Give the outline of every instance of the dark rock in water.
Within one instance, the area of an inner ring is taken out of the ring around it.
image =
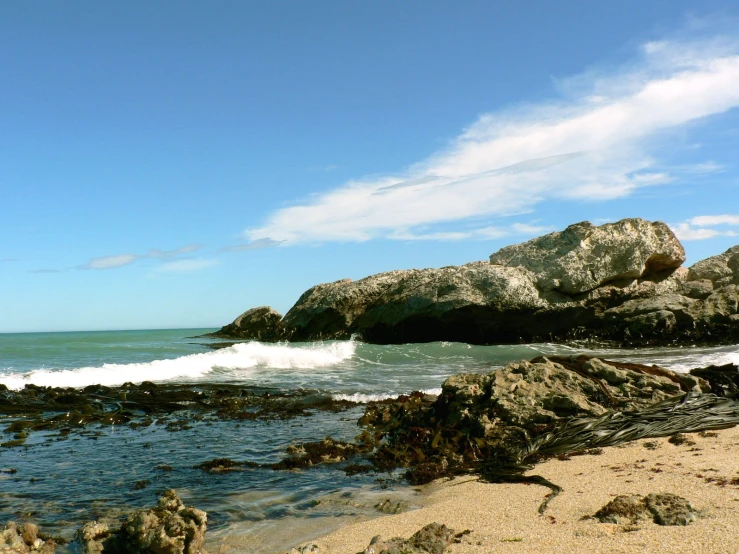
[[[138,385],[127,383],[118,387],[89,386],[81,389],[30,386],[20,390],[0,391],[0,422],[5,418],[13,419],[5,429],[5,433],[13,433],[16,440],[0,442],[1,447],[21,446],[31,431],[58,430],[62,434],[83,430],[88,425],[117,425],[128,424],[130,428],[148,427],[154,423],[153,416],[162,416],[156,423],[164,423],[166,415],[178,414],[180,420],[166,422],[166,429],[172,432],[189,429],[189,422],[206,418],[232,420],[281,420],[309,416],[318,411],[340,412],[357,405],[349,401],[338,401],[306,391],[281,392],[271,389],[238,385],[201,383],[188,385],[165,383],[158,384],[146,381]]]
[[[454,530],[437,523],[431,523],[420,530],[407,540],[398,537],[383,541],[380,536],[374,537],[368,547],[361,554],[443,554],[449,545],[453,544],[459,537]]]
[[[193,469],[200,469],[205,472],[213,474],[217,474],[228,473],[236,471],[243,471],[244,468],[249,468],[258,467],[258,464],[251,462],[244,462],[236,461],[226,458],[218,458],[193,466]]]
[[[26,523],[18,525],[14,522],[8,522],[0,532],[0,552],[6,552],[16,554],[36,553],[37,554],[54,554],[56,543],[52,540],[45,540],[39,536],[39,527],[32,523]]]
[[[285,336],[285,330],[282,323],[282,315],[270,307],[264,306],[248,310],[235,319],[232,323],[225,326],[219,331],[213,334],[213,336],[223,336],[264,341],[271,341],[282,340]]]
[[[710,366],[703,368],[698,368],[690,370],[690,374],[703,379],[711,384],[711,393],[724,397],[739,399],[739,366],[732,364],[727,364],[720,366]]]
[[[394,500],[387,498],[389,499],[384,499],[377,503],[374,507],[379,511],[386,514],[398,514],[407,511],[409,506],[408,502],[403,500]]]
[[[695,512],[687,500],[679,496],[669,493],[658,493],[641,497],[637,495],[619,495],[594,514],[595,518],[604,523],[633,524],[641,520],[651,520],[660,525],[688,525],[696,520]]]
[[[119,530],[111,531],[107,525],[94,522],[87,523],[78,531],[76,539],[81,545],[84,554],[97,554],[101,552],[108,554],[204,554],[203,546],[207,524],[207,515],[204,511],[185,506],[174,490],[168,490],[160,497],[156,507],[149,510],[139,510],[130,515]]]
[[[287,457],[277,463],[270,466],[274,469],[278,470],[303,468],[325,463],[337,463],[342,462],[362,452],[361,448],[353,444],[328,437],[320,441],[304,443],[289,446],[286,450]]]
[[[684,249],[665,223],[627,219],[597,227],[587,221],[521,244],[509,246],[490,256],[490,260],[435,269],[389,271],[356,281],[348,279],[315,286],[306,291],[281,320],[276,312],[264,306],[247,312],[211,336],[265,340],[289,340],[348,339],[353,336],[370,343],[398,343],[448,341],[484,344],[593,339],[631,345],[671,344],[677,342],[721,343],[739,340],[739,246],[694,265],[690,270],[680,267],[685,258]]]

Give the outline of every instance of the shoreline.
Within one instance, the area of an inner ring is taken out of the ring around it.
[[[362,552],[376,534],[385,539],[398,536],[406,538],[433,521],[460,531],[472,531],[448,549],[456,554],[568,552],[584,554],[594,552],[624,553],[657,552],[719,554],[739,551],[739,469],[735,458],[739,445],[739,425],[728,429],[706,433],[684,434],[688,441],[680,445],[671,444],[668,438],[644,439],[603,449],[603,454],[575,456],[565,460],[551,459],[534,467],[527,475],[540,475],[561,486],[563,492],[551,501],[543,517],[536,511],[549,490],[539,485],[482,483],[472,476],[436,481],[422,488],[420,509],[352,524],[313,541],[321,554],[342,554]],[[669,492],[686,498],[696,511],[697,520],[686,526],[662,526],[643,520],[634,525],[612,524],[582,518],[593,514],[617,495],[658,493]]]

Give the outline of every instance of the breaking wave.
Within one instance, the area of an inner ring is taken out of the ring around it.
[[[317,369],[335,366],[353,357],[357,345],[352,341],[308,344],[297,346],[282,344],[265,344],[257,342],[242,343],[211,352],[193,354],[172,359],[165,359],[144,363],[114,364],[104,364],[100,366],[58,370],[52,369],[39,369],[24,373],[0,373],[0,383],[11,389],[21,389],[27,385],[77,388],[95,384],[114,386],[129,382],[153,381],[158,382],[202,379],[212,372],[232,374],[234,378],[248,375],[250,371],[259,368],[282,369]]]

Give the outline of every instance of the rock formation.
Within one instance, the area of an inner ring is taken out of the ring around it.
[[[379,535],[373,538],[370,544],[361,554],[443,554],[449,546],[458,538],[454,530],[435,522],[425,526],[408,539],[397,537],[384,541]]]
[[[671,493],[653,493],[643,497],[636,495],[619,495],[612,500],[592,516],[604,523],[627,524],[634,524],[642,520],[650,520],[659,525],[678,525],[685,526],[695,521],[696,517],[693,507],[686,499]]]
[[[37,554],[54,554],[55,550],[55,544],[53,540],[45,540],[39,536],[39,531],[38,526],[32,523],[26,523],[18,525],[14,522],[8,522],[0,532],[0,552],[18,554],[34,553]]]
[[[400,397],[395,401],[369,405],[360,423],[366,428],[359,440],[375,449],[371,460],[381,470],[400,466],[411,467],[408,477],[413,483],[424,483],[446,474],[472,467],[480,461],[499,466],[516,466],[541,451],[554,455],[608,444],[588,444],[600,417],[607,424],[612,415],[622,432],[629,427],[629,413],[640,423],[646,423],[639,432],[649,435],[648,418],[640,418],[639,414],[663,401],[677,400],[687,393],[703,393],[711,390],[711,383],[689,374],[680,374],[655,366],[615,362],[584,356],[572,357],[541,357],[528,361],[514,362],[488,374],[458,374],[445,379],[439,398],[418,393]],[[563,426],[579,418],[587,423],[584,434],[562,433]],[[676,433],[683,429],[662,425],[654,431],[654,436]],[[597,442],[620,436],[607,430],[595,432]],[[739,419],[739,404],[731,410],[734,425]],[[674,420],[680,422],[680,412],[674,411]],[[693,414],[695,422],[701,419]]]
[[[481,344],[597,339],[627,345],[669,344],[675,342],[721,343],[739,340],[739,246],[697,263],[689,269],[681,267],[686,255],[677,238],[664,223],[627,219],[598,227],[586,222],[516,245],[506,247],[490,256],[490,260],[436,269],[390,271],[354,281],[348,279],[315,286],[306,291],[284,317],[268,307],[251,309],[212,336],[239,339],[300,341],[357,337],[363,341],[380,344],[439,341],[454,341]]]
[[[78,532],[76,538],[81,545],[83,554],[206,554],[203,549],[207,520],[207,515],[204,511],[185,506],[174,490],[168,490],[160,497],[156,507],[149,510],[138,510],[131,514],[118,530],[111,530],[105,523],[93,522],[85,524]]]

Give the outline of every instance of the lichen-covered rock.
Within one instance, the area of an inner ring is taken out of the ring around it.
[[[287,456],[279,462],[270,466],[274,469],[296,469],[303,468],[325,463],[337,463],[342,462],[358,454],[360,450],[356,445],[327,437],[320,441],[310,442],[291,445],[286,448],[286,452]]]
[[[306,291],[280,321],[279,314],[265,307],[248,311],[214,336],[298,341],[358,338],[367,342],[379,344],[443,341],[489,344],[596,339],[638,346],[692,342],[711,343],[739,341],[739,246],[694,265],[690,270],[680,267],[685,258],[683,247],[664,223],[629,219],[596,227],[586,221],[521,244],[506,247],[490,256],[490,261],[438,268],[389,271],[354,281],[347,279],[314,286]]]
[[[0,532],[0,553],[17,554],[54,554],[56,545],[53,540],[45,540],[39,537],[39,531],[38,526],[32,523],[17,524],[11,521],[6,524]]]
[[[476,262],[457,267],[453,266],[437,269],[394,271],[371,276],[357,281],[345,280],[316,286],[305,292],[285,316],[282,323],[288,331],[290,340],[331,339],[346,339],[357,333],[370,342],[408,342],[432,340],[463,340],[473,334],[478,336],[471,342],[481,342],[487,330],[493,333],[502,331],[505,322],[494,315],[543,308],[547,304],[540,297],[527,271],[515,268],[496,267],[484,262]],[[486,312],[489,316],[483,328],[475,329],[475,311]]]
[[[617,496],[595,513],[593,517],[603,523],[626,524],[633,524],[648,517],[648,512],[645,498],[638,495],[621,495]]]
[[[660,525],[679,525],[684,526],[696,521],[696,516],[694,510],[689,501],[681,497],[671,493],[652,493],[645,497],[647,508],[653,516],[653,521]]]
[[[571,225],[563,231],[549,234],[524,243],[506,247],[490,256],[490,263],[513,267],[521,267],[533,272],[538,287],[542,290],[556,290],[569,295],[587,292],[611,281],[622,279],[642,278],[679,267],[686,259],[683,247],[667,225],[661,222],[650,222],[639,219],[625,219],[598,227],[586,222]]]
[[[373,538],[369,546],[361,554],[443,554],[449,545],[455,542],[456,534],[454,530],[437,523],[431,523],[420,530],[408,539],[397,537],[384,541],[379,535]]]
[[[103,544],[111,535],[110,527],[104,522],[92,521],[85,524],[79,529],[75,535],[75,540],[80,544],[83,554],[101,554],[103,551]]]
[[[716,289],[729,284],[739,284],[739,245],[727,249],[727,251],[719,255],[707,258],[696,263],[689,269],[688,280],[692,282],[703,280],[710,281]]]
[[[592,516],[604,523],[627,524],[634,524],[642,520],[651,520],[658,525],[688,525],[696,520],[696,515],[689,501],[671,493],[653,493],[643,497],[636,495],[619,495],[612,500]]]
[[[192,507],[185,506],[174,490],[168,490],[159,499],[156,507],[149,510],[137,510],[128,517],[119,530],[111,531],[107,525],[94,522],[86,524],[77,532],[76,539],[82,545],[83,552],[92,554],[102,552],[106,554],[206,554],[203,547],[207,525],[207,513]]]

